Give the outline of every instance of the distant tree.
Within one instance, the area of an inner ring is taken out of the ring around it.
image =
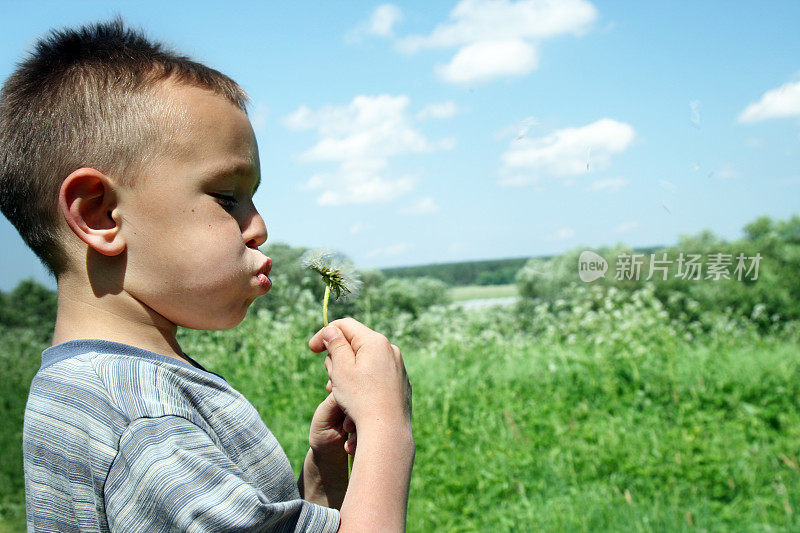
[[[0,293],[0,325],[9,328],[27,328],[35,331],[41,339],[51,336],[55,323],[57,308],[57,294],[36,281],[29,278],[22,280],[9,294]]]
[[[438,279],[450,286],[481,285],[493,285],[514,283],[514,278],[518,270],[523,267],[528,258],[513,258],[511,259],[504,259],[435,264],[407,267],[386,268],[382,270],[388,278],[413,278],[426,277]]]
[[[757,219],[756,220],[745,225],[744,230],[746,238],[752,241],[755,241],[763,238],[770,234],[773,230],[773,223],[770,217],[766,216],[762,216]]]
[[[516,275],[516,282],[520,296],[531,299],[539,299],[547,301],[552,301],[561,297],[566,288],[580,283],[578,275],[578,257],[583,249],[573,249],[561,255],[555,256],[548,259],[532,258],[525,265]]]
[[[785,221],[779,221],[776,225],[776,232],[783,241],[790,244],[800,244],[800,216],[796,215]]]
[[[446,284],[440,280],[426,277],[421,277],[415,279],[395,278],[389,279],[379,286],[365,289],[360,300],[363,311],[385,316],[392,316],[399,313],[404,312],[416,317],[433,305],[450,303]],[[365,308],[369,304],[369,309]]]

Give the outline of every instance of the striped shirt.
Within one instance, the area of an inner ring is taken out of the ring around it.
[[[117,342],[94,340],[73,340],[44,349],[41,366],[32,381],[24,417],[23,452],[28,531],[135,532],[191,531],[195,532],[254,531],[337,531],[339,512],[301,499],[292,468],[282,448],[250,402],[218,375],[208,371],[189,357],[194,366],[173,358]]]

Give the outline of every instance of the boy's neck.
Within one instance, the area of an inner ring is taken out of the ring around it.
[[[72,284],[67,280],[58,280],[58,309],[52,344],[54,345],[72,340],[83,339],[99,339],[123,343],[178,359],[194,366],[184,355],[176,339],[177,326],[158,315],[124,291],[117,294],[106,294],[99,298],[80,290],[80,284]]]

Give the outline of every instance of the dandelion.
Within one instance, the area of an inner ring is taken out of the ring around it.
[[[342,302],[351,300],[357,297],[362,285],[360,277],[353,264],[339,256],[330,250],[323,248],[309,250],[302,255],[300,260],[302,265],[315,271],[321,276],[326,285],[323,301],[323,317],[324,325],[328,326],[327,311],[329,298],[332,292],[335,299]],[[353,463],[353,455],[348,455],[348,480],[351,474]]]
[[[320,275],[326,286],[323,302],[323,317],[324,325],[328,326],[327,312],[329,299],[332,293],[335,300],[343,302],[351,300],[358,296],[362,283],[360,277],[353,264],[330,250],[323,248],[306,251],[301,258],[301,263],[304,267],[312,269]]]

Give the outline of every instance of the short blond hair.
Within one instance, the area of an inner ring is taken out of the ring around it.
[[[67,257],[59,226],[58,194],[63,180],[77,168],[90,167],[115,178],[122,185],[130,186],[153,159],[168,148],[172,132],[179,130],[181,117],[164,93],[157,90],[167,81],[204,88],[226,98],[247,114],[248,95],[235,81],[220,72],[167,49],[160,43],[149,40],[140,32],[127,28],[121,16],[110,21],[84,26],[78,29],[52,30],[49,36],[38,41],[33,50],[6,81],[0,93],[0,209],[55,279],[67,268]]]

